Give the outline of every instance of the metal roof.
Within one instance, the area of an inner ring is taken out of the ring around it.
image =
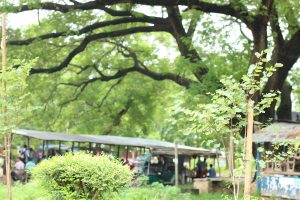
[[[276,122],[267,127],[260,130],[256,133],[253,136],[253,142],[257,143],[268,142],[276,143],[285,142],[300,142],[300,124],[296,123]]]
[[[114,145],[129,146],[138,147],[153,148],[157,151],[161,152],[166,153],[174,152],[175,144],[170,142],[159,141],[155,140],[139,138],[119,136],[99,135],[72,134],[61,133],[30,130],[19,129],[11,131],[15,134],[21,135],[38,139],[48,141],[54,141],[77,142],[89,142],[93,143]],[[206,149],[187,146],[182,145],[178,145],[178,153],[181,154],[194,155],[192,154],[212,155],[216,155],[216,151]]]

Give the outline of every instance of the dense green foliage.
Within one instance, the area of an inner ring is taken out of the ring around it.
[[[281,76],[265,86],[266,92],[282,89],[278,81],[285,80],[288,71],[296,66],[300,51],[295,45],[299,39],[299,1],[243,1],[239,0],[175,1],[173,5],[165,5],[163,1],[134,1],[126,3],[116,1],[102,4],[98,1],[48,1],[31,0],[18,2],[9,0],[1,3],[0,10],[4,12],[22,12],[26,10],[39,10],[33,21],[37,22],[24,27],[15,27],[12,21],[8,30],[8,63],[17,68],[26,68],[26,63],[31,63],[31,73],[27,80],[28,87],[25,93],[30,93],[19,106],[27,107],[22,103],[41,108],[27,112],[17,126],[21,128],[78,133],[122,135],[158,138],[173,141],[177,139],[182,143],[190,145],[201,145],[202,139],[194,132],[186,138],[185,126],[192,124],[180,120],[180,107],[186,107],[192,110],[198,110],[197,105],[211,102],[207,92],[213,92],[222,87],[221,80],[223,76],[230,76],[238,83],[247,72],[249,66],[258,60],[254,55],[256,51],[260,52],[268,47],[272,49],[271,63],[284,63],[283,68],[278,71]],[[296,88],[299,83],[293,79]],[[183,2],[194,4],[200,5],[187,5]],[[182,80],[189,82],[184,84]],[[283,54],[278,52],[288,52]]]
[[[96,156],[80,153],[73,154],[69,154],[62,156],[56,156],[41,162],[37,167],[32,170],[32,176],[41,183],[42,187],[48,191],[54,198],[63,199],[102,199],[104,195],[116,191],[130,182],[132,178],[131,172],[127,166],[123,166],[120,162],[112,157],[106,155]]]

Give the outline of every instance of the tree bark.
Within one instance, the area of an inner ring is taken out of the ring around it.
[[[2,115],[4,115],[3,121],[4,133],[5,154],[6,178],[7,190],[8,196],[8,200],[12,200],[12,191],[11,176],[10,155],[11,145],[10,147],[11,141],[11,133],[7,130],[8,126],[8,120],[6,116],[7,112],[7,106],[6,95],[7,97],[6,90],[6,70],[7,66],[6,59],[6,17],[3,13],[2,18],[2,40],[1,44],[2,54],[2,97],[4,101],[3,104],[3,110]]]
[[[286,81],[285,81],[283,86],[281,90],[281,94],[280,105],[277,110],[277,114],[278,120],[291,121],[292,119],[292,103],[291,96],[292,88],[290,84]]]
[[[253,109],[254,102],[250,99],[248,101],[248,114],[247,119],[248,117],[247,124],[247,135],[246,140],[245,159],[245,171],[244,190],[244,198],[245,200],[249,200],[250,199],[251,191],[251,185],[252,173],[251,162],[252,154],[253,128],[253,119],[254,121],[253,114],[254,110]]]

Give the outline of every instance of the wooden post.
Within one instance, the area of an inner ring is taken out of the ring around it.
[[[248,102],[248,114],[247,119],[248,117],[247,124],[247,133],[246,140],[245,159],[245,171],[244,190],[244,198],[245,200],[249,200],[250,199],[251,191],[251,177],[252,179],[251,166],[252,149],[253,135],[253,126],[254,114],[254,110],[253,108],[254,104],[253,100],[249,99]]]
[[[6,116],[5,116],[7,112],[6,99],[7,94],[6,91],[6,79],[5,81],[6,75],[7,64],[6,61],[6,17],[4,13],[2,16],[2,40],[1,44],[2,54],[2,88],[3,108],[3,113],[2,113],[4,116],[3,120],[4,130],[4,138],[5,150],[5,154],[6,160],[5,158],[6,172],[6,178],[7,186],[8,200],[12,200],[12,192],[11,173],[11,168],[10,163],[11,163],[10,159],[11,141],[11,133],[7,130],[6,129],[8,126],[8,120]]]
[[[174,158],[175,166],[175,185],[178,186],[179,180],[179,176],[178,172],[179,174],[178,165],[178,152],[177,143],[175,143],[175,150],[174,148],[175,152],[174,150],[175,156],[175,160]]]

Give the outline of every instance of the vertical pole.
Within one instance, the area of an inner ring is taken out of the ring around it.
[[[1,43],[2,55],[2,86],[3,110],[4,117],[3,121],[4,129],[8,128],[8,120],[6,116],[5,115],[7,112],[7,108],[6,103],[7,105],[6,98],[7,95],[6,90],[6,79],[5,81],[6,75],[6,70],[7,66],[6,59],[6,17],[4,13],[2,16],[2,39]],[[11,172],[10,160],[11,138],[11,134],[9,131],[5,130],[4,130],[5,153],[5,157],[6,157],[5,161],[6,169],[6,178],[7,186],[8,200],[12,200],[12,193]]]
[[[45,141],[43,139],[42,152],[42,158],[44,158],[45,154]]]
[[[126,161],[128,161],[128,158],[129,148],[130,147],[126,146]]]
[[[78,142],[78,152],[80,148],[80,142]]]
[[[178,186],[179,180],[179,176],[178,172],[179,174],[178,165],[178,152],[177,143],[175,143],[175,150],[174,148],[175,152],[174,150],[175,156],[175,160],[174,158],[175,166],[175,185]]]
[[[91,154],[92,150],[92,144],[93,143],[89,142],[89,151]]]
[[[259,191],[261,190],[261,185],[260,170],[259,162],[260,158],[260,152],[258,151],[256,151],[256,173],[255,171],[256,175],[256,190]],[[257,143],[257,148],[261,147],[260,146],[260,143]]]
[[[118,144],[117,151],[117,158],[120,158],[120,146]]]
[[[218,167],[219,177],[221,177],[221,172],[219,160],[219,153],[217,150],[217,156],[216,154],[217,158],[217,163]]]
[[[251,170],[251,160],[252,152],[253,132],[253,126],[254,114],[254,110],[253,108],[254,104],[253,100],[249,99],[248,102],[248,114],[247,119],[248,117],[247,124],[247,133],[246,140],[245,159],[245,171],[244,190],[244,198],[245,200],[249,200],[250,199],[251,189]]]
[[[59,153],[61,156],[61,141],[59,141]]]
[[[46,142],[46,151],[47,149],[46,154],[46,158],[48,158],[49,154],[49,150],[48,139]]]
[[[72,146],[71,151],[74,152],[74,144],[75,146],[74,142],[72,142]]]

